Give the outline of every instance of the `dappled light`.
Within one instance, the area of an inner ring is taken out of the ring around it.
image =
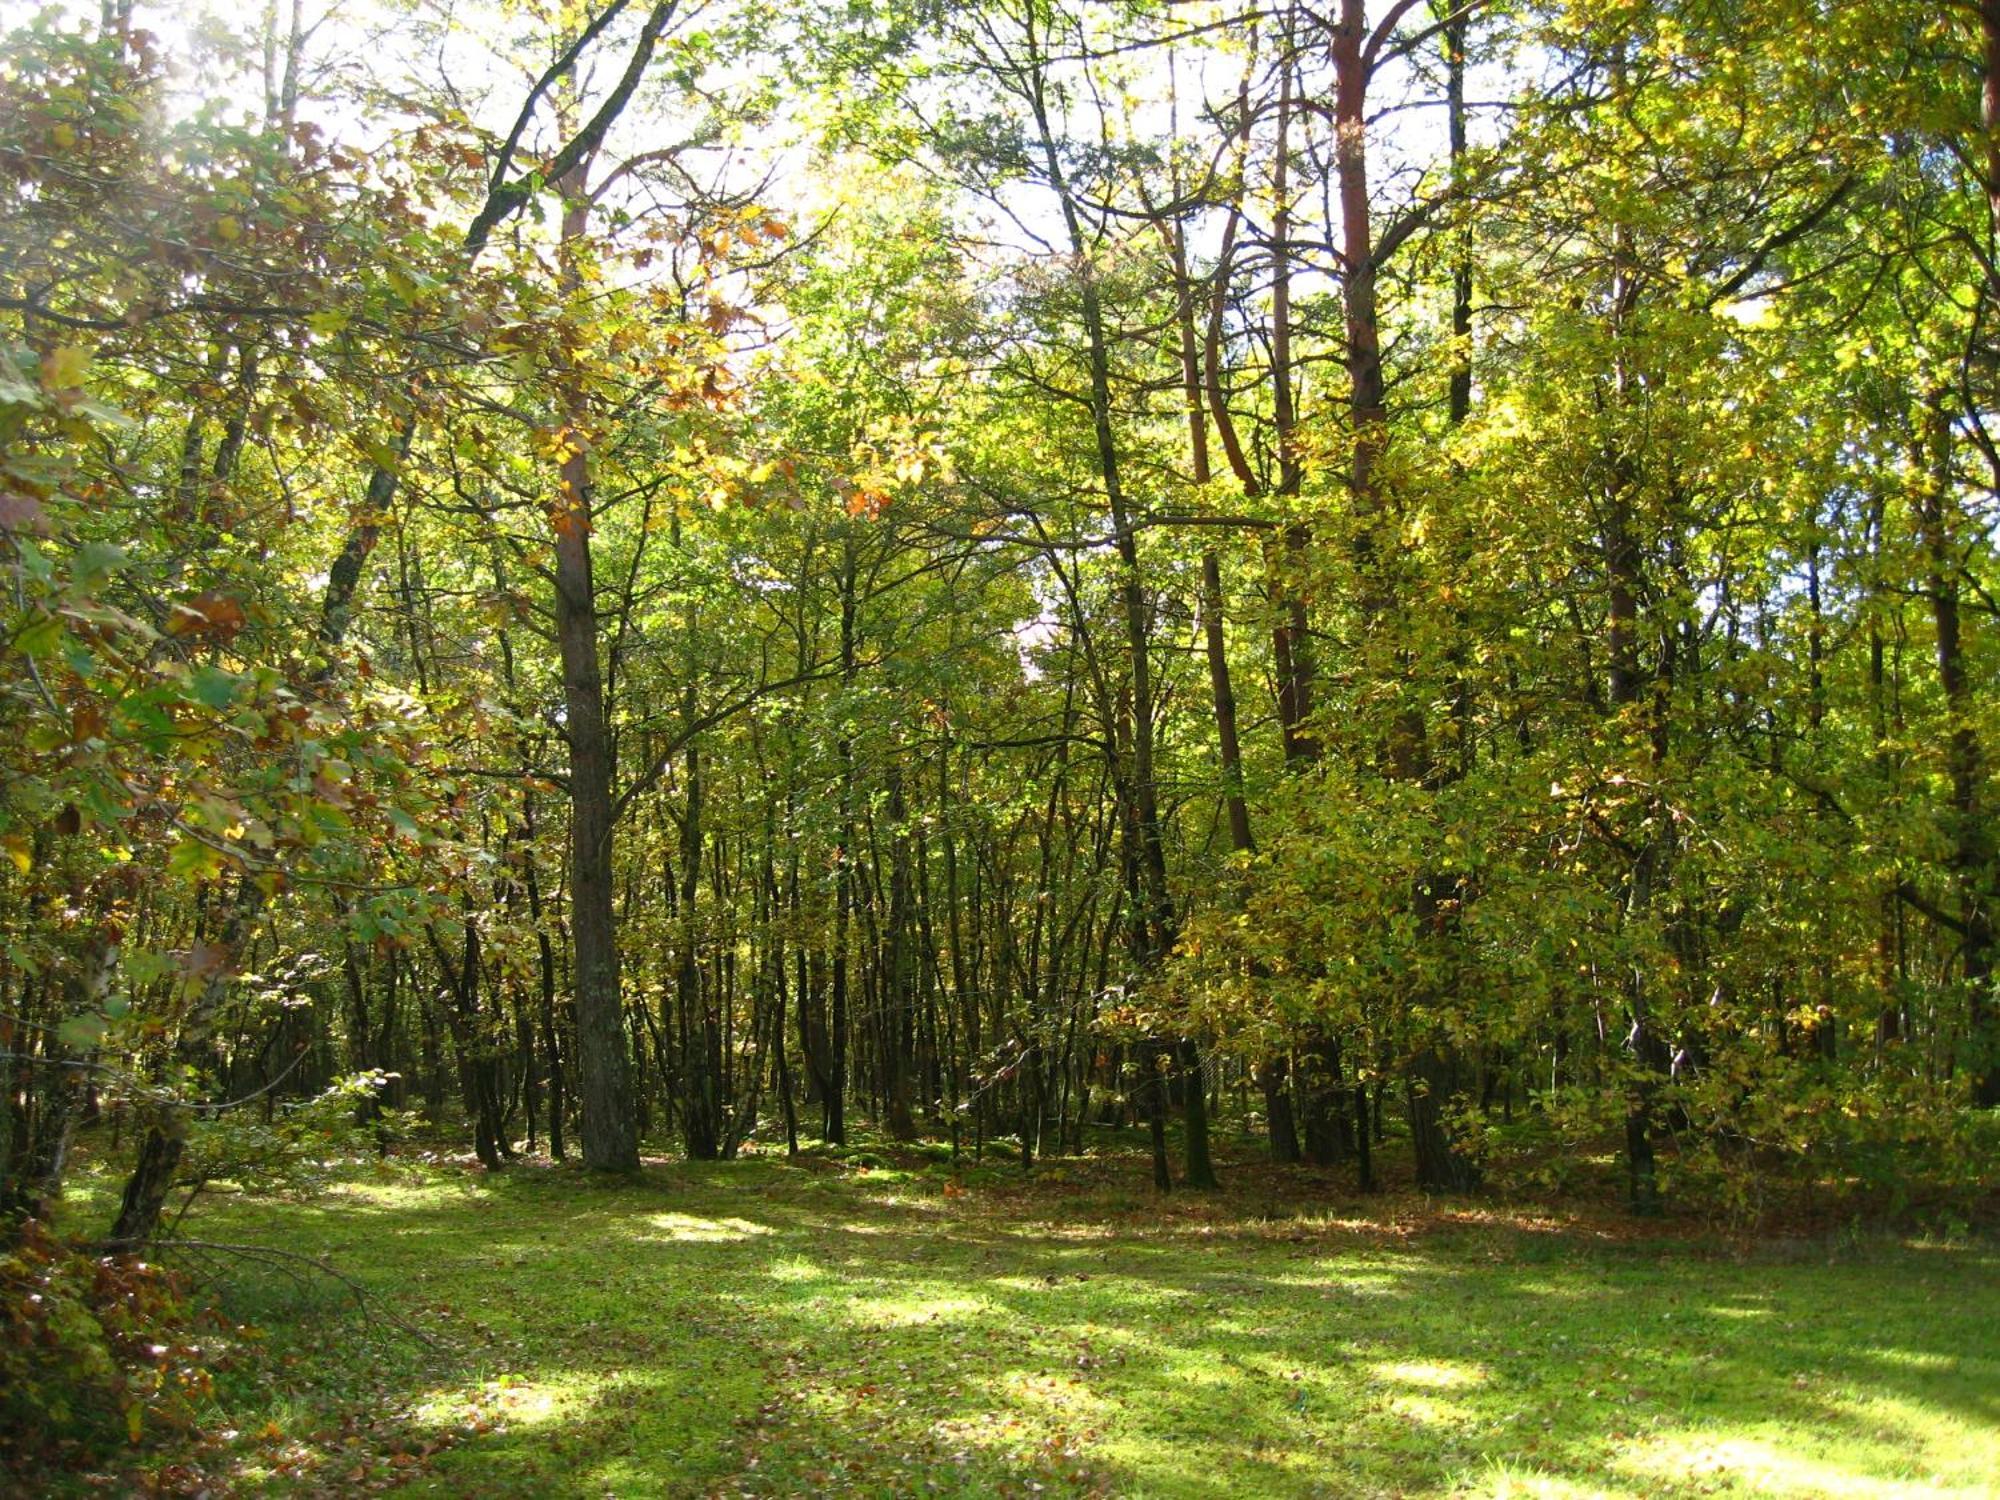
[[[904,1190],[940,1213],[886,1203],[858,1173],[811,1178],[756,1160],[695,1174],[659,1167],[630,1185],[579,1191],[573,1174],[533,1167],[490,1182],[422,1170],[342,1185],[339,1212],[305,1212],[285,1232],[294,1245],[347,1246],[349,1264],[425,1332],[455,1339],[475,1368],[426,1379],[436,1357],[385,1330],[339,1361],[354,1400],[396,1412],[417,1491],[505,1496],[859,1493],[1223,1496],[1345,1493],[1894,1495],[1987,1493],[1999,1425],[2000,1353],[1990,1343],[2000,1261],[1977,1249],[1941,1262],[1889,1241],[1852,1243],[1793,1265],[1748,1267],[1721,1245],[1555,1233],[1496,1208],[1476,1227],[1393,1198],[1375,1219],[1285,1220],[1303,1239],[1253,1233],[1266,1185],[1214,1200],[1202,1212],[1229,1251],[1117,1207],[1115,1156],[1058,1185],[920,1170]],[[247,1442],[232,1460],[240,1475],[346,1473],[341,1400],[314,1394],[322,1375],[303,1385],[281,1437]],[[316,1363],[355,1333],[352,1306],[278,1301],[259,1314],[273,1348]],[[257,1238],[276,1226],[253,1201],[210,1207],[205,1233]],[[1052,1238],[1093,1218],[1101,1235]]]
[[[0,0],[0,1496],[776,1500],[2000,1496],[2000,0]]]
[[[1631,1475],[1634,1488],[1641,1493],[1676,1482],[1770,1493],[1825,1497],[1829,1500],[1875,1500],[1950,1492],[1949,1479],[1929,1474],[1922,1463],[1900,1458],[1892,1451],[1875,1455],[1889,1473],[1872,1476],[1819,1459],[1809,1444],[1774,1442],[1747,1437],[1708,1441],[1670,1435],[1648,1440],[1634,1455],[1620,1460],[1617,1468]]]
[[[1486,1378],[1482,1370],[1429,1362],[1405,1362],[1379,1363],[1373,1367],[1375,1377],[1386,1382],[1424,1388],[1447,1389],[1479,1383]]]
[[[706,1219],[679,1213],[666,1213],[647,1216],[642,1223],[657,1233],[649,1234],[641,1232],[632,1235],[634,1239],[661,1239],[672,1241],[714,1242],[742,1240],[774,1233],[768,1226],[733,1217]]]

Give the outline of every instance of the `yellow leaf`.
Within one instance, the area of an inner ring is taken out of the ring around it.
[[[10,833],[0,839],[0,846],[16,866],[18,872],[24,875],[30,872],[33,863],[31,842],[28,836],[22,833]]]
[[[63,345],[50,352],[42,361],[42,374],[45,385],[52,389],[73,389],[81,386],[91,359],[90,352],[76,345]]]

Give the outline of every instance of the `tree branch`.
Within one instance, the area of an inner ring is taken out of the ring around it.
[[[585,126],[551,159],[543,172],[492,186],[485,205],[466,231],[463,245],[468,257],[476,257],[486,244],[493,229],[524,205],[540,183],[560,180],[593,154],[630,99],[651,59],[658,40],[678,6],[678,0],[660,0],[647,17],[626,68],[617,85]]]

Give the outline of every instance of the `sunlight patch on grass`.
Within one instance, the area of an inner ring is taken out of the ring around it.
[[[851,1299],[849,1304],[856,1326],[878,1329],[908,1328],[941,1323],[963,1323],[993,1314],[996,1310],[984,1297],[933,1295],[916,1297],[893,1297],[883,1301],[867,1296]]]
[[[1857,1471],[1855,1467],[1827,1458],[1810,1456],[1794,1447],[1746,1436],[1703,1439],[1691,1434],[1675,1439],[1658,1440],[1620,1454],[1620,1467],[1634,1471],[1650,1484],[1687,1484],[1695,1488],[1727,1485],[1731,1490],[1760,1495],[1824,1497],[1828,1500],[1901,1500],[1906,1497],[1964,1494],[1991,1495],[1992,1489],[1983,1483],[1972,1488],[1942,1484],[1928,1475],[1886,1478]]]
[[[1952,1371],[1959,1367],[1960,1361],[1957,1356],[1892,1347],[1874,1346],[1865,1351],[1869,1358],[1881,1363],[1916,1370]],[[2000,1466],[2000,1459],[1996,1459],[1996,1466]]]
[[[1268,1233],[1279,1236],[1297,1233],[1322,1234],[1338,1233],[1359,1236],[1373,1236],[1381,1233],[1382,1225],[1378,1220],[1364,1216],[1319,1212],[1303,1212],[1286,1218],[1270,1220],[1266,1226]]]
[[[440,1199],[464,1199],[473,1196],[475,1185],[469,1178],[453,1179],[399,1168],[392,1175],[355,1178],[330,1185],[325,1192],[328,1202],[322,1206],[333,1212],[360,1205],[383,1210],[437,1209],[441,1207]]]
[[[1013,1240],[1050,1241],[1073,1244],[1145,1238],[1153,1231],[1143,1226],[1126,1232],[1111,1224],[1027,1222],[1012,1227],[1007,1233]]]
[[[1082,1382],[1072,1377],[1018,1369],[1007,1372],[992,1384],[995,1390],[1009,1401],[1045,1418],[1073,1419],[1101,1415],[1108,1403]]]
[[[521,1428],[537,1428],[570,1418],[611,1383],[609,1378],[588,1376],[572,1372],[554,1378],[538,1379],[508,1374],[470,1385],[437,1387],[415,1401],[409,1410],[416,1426],[441,1433],[451,1431],[478,1436]]]
[[[1238,1496],[1316,1496],[1386,1493],[1379,1485],[1346,1483],[1326,1444],[1312,1436],[1302,1420],[1245,1411],[1231,1421],[1226,1435],[1205,1425],[1190,1431],[1165,1423],[1119,1423],[1093,1451],[1130,1477],[1114,1493],[1189,1500],[1232,1500]]]
[[[487,1383],[481,1388],[490,1407],[510,1423],[533,1426],[548,1422],[556,1415],[559,1404],[566,1393],[553,1386],[504,1378]]]
[[[841,1235],[875,1239],[898,1236],[902,1231],[893,1226],[851,1219],[839,1222],[836,1232]]]
[[[1406,1385],[1440,1389],[1460,1388],[1485,1383],[1488,1374],[1482,1369],[1429,1361],[1377,1362],[1371,1367],[1377,1378]]]
[[[789,1256],[770,1262],[764,1272],[772,1280],[795,1283],[814,1282],[827,1279],[829,1273],[822,1265],[804,1256]]]
[[[438,1168],[352,1183],[309,1206],[237,1197],[198,1205],[196,1235],[322,1254],[439,1342],[435,1356],[356,1316],[339,1285],[308,1301],[283,1284],[237,1288],[276,1349],[275,1386],[232,1377],[217,1396],[230,1426],[251,1434],[275,1418],[290,1439],[348,1430],[349,1413],[409,1426],[434,1493],[514,1500],[714,1494],[1149,1496],[1149,1500],[1385,1495],[1826,1496],[1990,1495],[2000,1419],[1990,1331],[2000,1308],[2000,1262],[1989,1251],[1923,1258],[1891,1246],[1867,1265],[1739,1263],[1551,1234],[1530,1243],[1479,1230],[1409,1231],[1390,1205],[1355,1238],[1303,1238],[1306,1222],[1347,1223],[1348,1207],[1259,1187],[1161,1211],[1123,1181],[1053,1193],[1034,1184],[901,1201],[856,1173],[830,1179],[770,1161],[650,1169],[642,1182],[598,1185],[566,1171],[526,1168],[487,1179]]]
[[[1356,1298],[1400,1295],[1404,1292],[1407,1272],[1379,1271],[1356,1266],[1351,1262],[1328,1259],[1315,1260],[1313,1273],[1281,1275],[1268,1278],[1271,1286],[1335,1296]]]
[[[680,1242],[717,1242],[740,1241],[768,1235],[774,1232],[767,1226],[739,1218],[703,1218],[684,1213],[666,1212],[647,1216],[643,1222],[663,1232],[657,1235],[632,1237]]]
[[[1057,1273],[1046,1273],[1039,1275],[996,1275],[989,1279],[994,1287],[1012,1292],[1044,1296],[1070,1290],[1076,1284]],[[1182,1297],[1189,1294],[1177,1293]]]
[[[1420,1424],[1426,1427],[1455,1427],[1465,1425],[1473,1420],[1471,1412],[1461,1404],[1440,1398],[1403,1393],[1390,1397],[1388,1407],[1399,1419]]]
[[[1521,1294],[1539,1299],[1573,1301],[1587,1299],[1596,1294],[1597,1288],[1563,1283],[1549,1278],[1522,1279],[1515,1283],[1515,1290]]]

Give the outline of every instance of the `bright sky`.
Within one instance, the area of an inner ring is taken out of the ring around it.
[[[451,100],[475,126],[496,135],[507,131],[533,73],[549,60],[549,48],[531,44],[540,23],[505,0],[298,0],[306,39],[302,114],[344,143],[371,149],[412,124],[419,101]],[[1092,68],[1089,82],[1076,64],[1058,65],[1054,76],[1071,93],[1070,134],[1079,141],[1165,139],[1173,128],[1192,141],[1214,132],[1201,119],[1204,104],[1228,105],[1243,75],[1244,51],[1199,38],[1165,49],[1127,51]],[[263,108],[263,81],[253,73],[222,71],[216,60],[230,54],[253,65],[261,53],[265,0],[137,0],[133,23],[157,35],[184,71],[190,101],[223,95],[253,119]],[[1404,67],[1388,69],[1373,90],[1378,116],[1371,144],[1372,174],[1380,200],[1393,204],[1444,154],[1443,121],[1436,83]],[[745,173],[773,173],[767,200],[789,212],[809,211],[829,187],[802,143],[809,123],[794,109],[768,125],[744,130],[726,167],[721,150],[708,152],[703,170],[743,181]],[[1002,194],[1001,238],[1032,254],[1039,239],[1061,248],[1060,228],[1045,194],[1027,187]],[[623,120],[606,156],[658,147],[675,130],[666,85],[657,83]],[[641,3],[588,54],[595,60],[587,97],[621,69]],[[687,0],[670,36],[722,29],[735,0]],[[760,63],[710,66],[704,86],[737,95],[755,86]],[[1491,63],[1475,67],[1468,91],[1475,100],[1505,98],[1512,69]],[[1117,8],[1095,4],[1079,10],[1098,44],[1127,38]],[[963,107],[977,88],[962,77],[938,80],[917,90],[928,109],[947,99]],[[1232,9],[1207,3],[1173,7],[1172,23],[1192,30]],[[0,14],[21,18],[41,8],[38,0],[0,0]],[[544,109],[526,145],[553,142],[553,121]],[[86,0],[59,0],[58,8],[81,21],[98,10]],[[1306,117],[1300,127],[1325,152],[1325,124]],[[936,67],[944,52],[935,42],[919,49],[920,59]],[[295,0],[273,0],[283,31]],[[1297,212],[1312,216],[1322,205],[1302,200]],[[1475,119],[1476,138],[1493,132]],[[1423,59],[1435,75],[1434,47]],[[1307,78],[1306,93],[1327,82]],[[1093,105],[1091,82],[1106,108]],[[1407,26],[1423,24],[1421,8]]]

